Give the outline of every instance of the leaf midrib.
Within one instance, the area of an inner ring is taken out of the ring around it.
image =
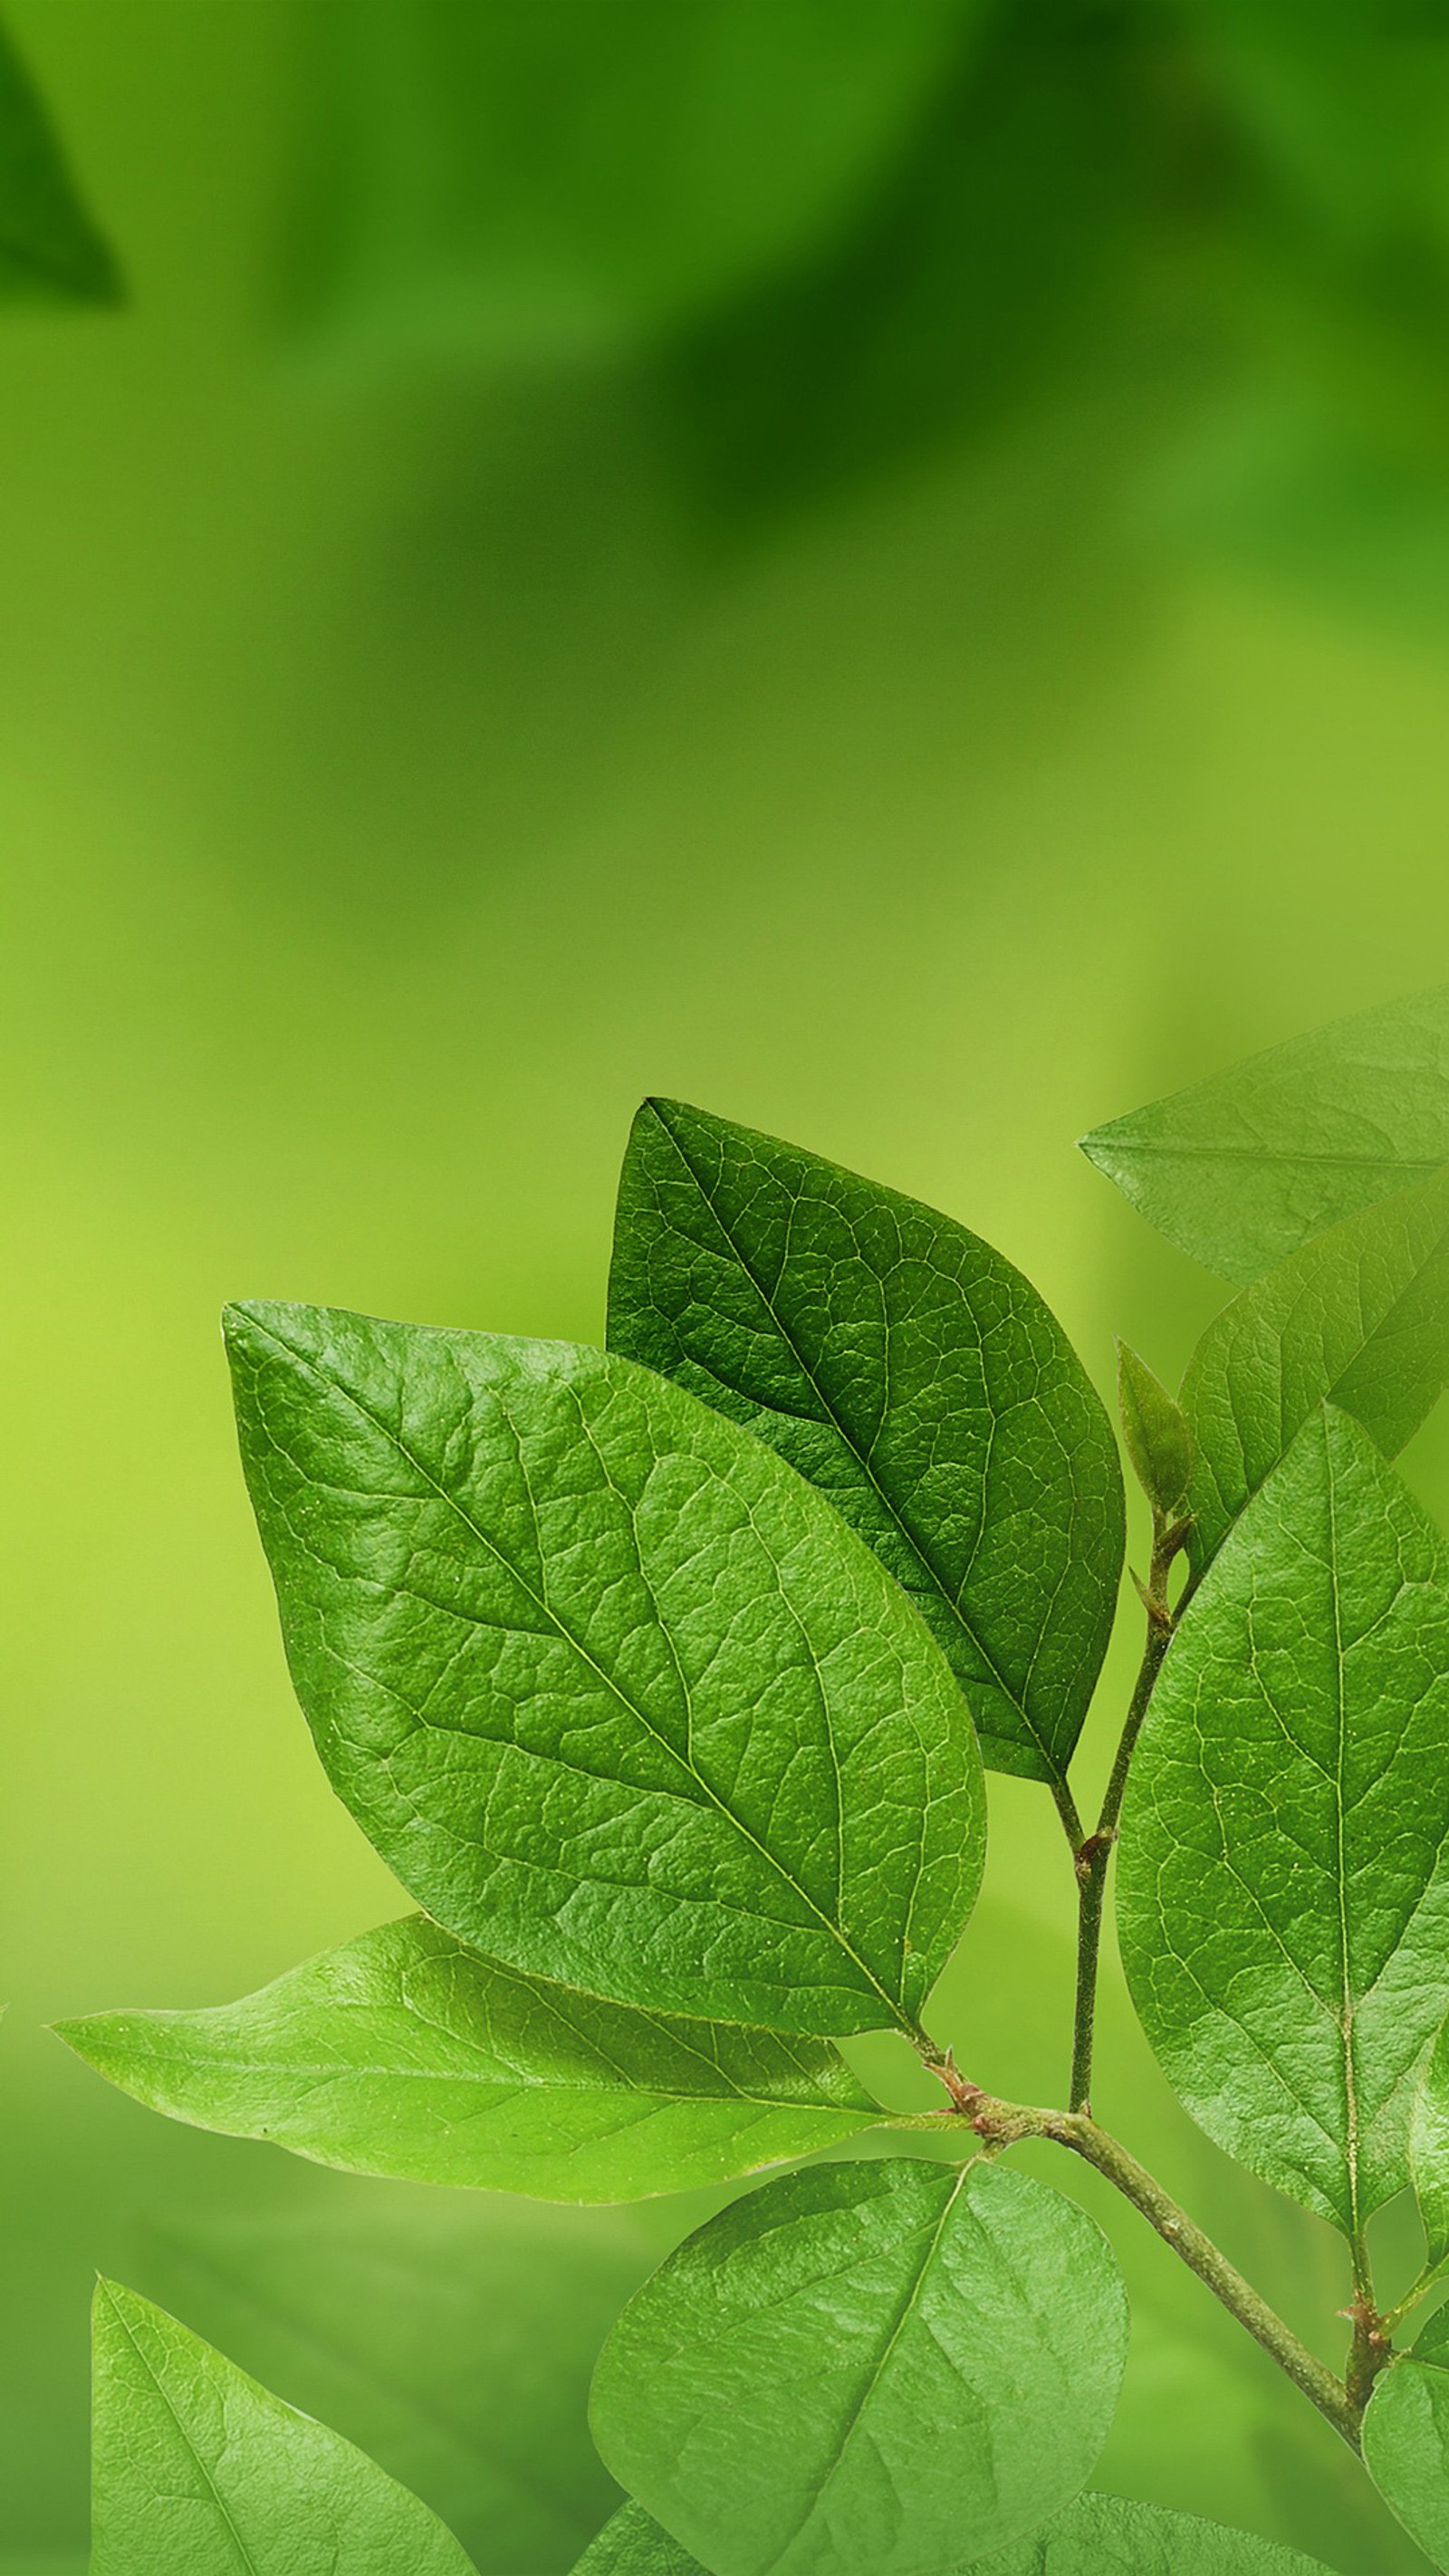
[[[428,2069],[353,2062],[343,2065],[314,2065],[300,2060],[211,2053],[200,2062],[205,2072],[228,2076],[273,2074],[320,2084],[374,2079],[390,2084],[453,2084],[478,2090],[491,2089],[509,2095],[528,2091],[596,2097],[632,2097],[671,2106],[701,2105],[858,2120],[867,2125],[886,2117],[884,2113],[821,2099],[744,2092],[736,2088],[712,2092],[679,2091],[667,2086],[600,2079],[590,2082],[536,2075],[523,2071],[484,2075],[456,2069]],[[199,2062],[181,2050],[179,2059],[163,2047],[131,2047],[126,2060],[144,2067],[194,2069]]]
[[[705,1208],[719,1229],[726,1246],[750,1280],[781,1337],[834,1428],[897,1529],[928,1575],[935,1596],[946,1605],[1003,1697],[1016,1710],[1047,1768],[1050,1783],[1063,1787],[1066,1774],[1024,1700],[1003,1673],[997,1661],[934,1565],[928,1548],[915,1533],[855,1439],[776,1306],[775,1300],[728,1224],[682,1142],[654,1104],[650,1104],[658,1126],[675,1149]],[[770,1412],[776,1408],[765,1402],[759,1409]],[[884,1335],[889,1349],[889,1326]],[[997,1418],[993,1408],[993,1436]]]
[[[199,2470],[246,2576],[263,2576],[237,2527],[229,2507],[212,2471],[199,2449],[161,2377],[143,2347],[131,2321],[108,2287],[105,2295],[110,2311],[125,2335],[140,2368],[145,2374],[173,2423],[180,2439]]]
[[[781,2558],[794,2549],[823,2506],[872,2401],[921,2298],[948,2223],[969,2180],[972,2168],[965,2165],[949,2194],[913,2274],[907,2283],[889,2334],[868,2371],[838,2430],[833,2456],[816,2491],[779,2553]]]

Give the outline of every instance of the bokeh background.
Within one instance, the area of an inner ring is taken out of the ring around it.
[[[1223,1292],[1156,1241],[1071,1148],[1083,1128],[1300,1027],[1449,975],[1449,10],[1415,0],[529,0],[5,0],[129,290],[124,306],[0,316],[0,1055],[5,1065],[5,1707],[0,2165],[0,2551],[60,2576],[85,2550],[87,2287],[98,2264],[154,2292],[283,2392],[364,2441],[453,2520],[486,2576],[561,2572],[609,2507],[581,2412],[591,2351],[631,2285],[694,2209],[566,2214],[355,2183],[165,2125],[107,2092],[43,2028],[67,2011],[226,1999],[398,1909],[399,1895],[325,1787],[290,1695],[234,1453],[215,1315],[229,1294],[309,1298],[440,1323],[598,1339],[615,1168],[637,1098],[664,1090],[803,1142],[958,1213],[1032,1272],[1105,1386],[1115,1329],[1171,1374]],[[1131,2216],[1105,2212],[1130,2270],[1137,2320],[1127,2393],[1100,2482],[1288,2538],[1352,2576],[1421,2567],[1329,2434]],[[992,1881],[938,2016],[974,2074],[1031,2097],[1064,2083],[1071,1890],[1045,1797],[996,1781]],[[1345,2287],[1327,2232],[1230,2169],[1175,2110],[1111,1985],[1098,2104],[1328,2353]],[[1407,1465],[1449,1518],[1449,1436],[1430,1428]],[[1087,1752],[1097,1769],[1133,1646],[1125,1636]],[[1389,2220],[1387,2266],[1411,2262],[1406,2222]]]

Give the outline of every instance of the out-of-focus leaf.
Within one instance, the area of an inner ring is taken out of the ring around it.
[[[1101,378],[1104,348],[1135,348],[1133,228],[1165,220],[1154,182],[1169,91],[1152,74],[1160,42],[1145,47],[1128,11],[1120,23],[1048,0],[1017,0],[961,48],[904,151],[829,249],[680,330],[661,352],[653,378],[674,450],[705,513],[728,528],[751,526],[950,445],[998,434],[1003,420],[1081,399]],[[1120,434],[1104,445],[1095,490],[1107,496],[1132,469],[1133,440]]]
[[[590,2415],[605,2461],[647,2511],[719,2576],[955,2576],[965,2551],[978,2554],[1032,2529],[1081,2489],[1110,2428],[1126,2346],[1127,2316],[1121,2277],[1105,2239],[1077,2206],[1044,2184],[999,2167],[890,2160],[821,2166],[771,2182],[728,2209],[671,2256],[625,2311],[599,2358]]]
[[[979,1749],[949,1666],[898,1588],[835,1511],[768,1448],[679,1388],[620,1357],[581,1348],[403,1326],[320,1309],[260,1305],[231,1311],[228,1333],[245,1467],[278,1592],[294,1682],[335,1788],[428,1914],[491,1957],[623,2003],[826,2036],[912,2023],[955,1945],[981,1883],[985,1817]]]
[[[1232,1300],[1207,1328],[1189,1362],[1181,1395],[1197,1451],[1189,1492],[1194,1563],[1205,1564],[1313,1411],[1326,1400],[1360,1421],[1386,1456],[1395,1457],[1419,1428],[1449,1379],[1449,1172],[1358,1212],[1307,1244]]]
[[[1124,1967],[1148,2037],[1181,2099],[1219,2146],[1350,2234],[1408,2181],[1409,2116],[1425,2052],[1449,2002],[1449,1556],[1439,1535],[1358,1424],[1328,1407],[1306,1426],[1223,1544],[1170,1647],[1134,1760],[1122,1825],[1118,1923]]]
[[[7,36],[0,29],[0,302],[113,302],[119,294],[119,280],[113,257],[82,203],[66,165],[64,153],[31,78]]]
[[[1015,2547],[973,2564],[982,2576],[1332,2576],[1319,2562],[1252,2534],[1188,2515],[1116,2497],[1092,2494],[1080,2497],[1047,2527]]]
[[[99,2071],[150,2106],[209,2129],[270,2140],[329,2165],[430,2183],[509,2191],[565,2202],[619,2201],[716,2183],[838,2143],[877,2123],[881,2114],[828,2043],[725,2024],[694,2022],[599,2000],[485,1960],[421,1915],[385,1926],[299,1968],[235,2006],[192,2012],[114,2012],[59,2026],[61,2036]]]
[[[1438,0],[1410,0],[1409,7],[1384,7],[1384,0],[1320,0],[1309,10],[1298,0],[1177,0],[1180,13],[1197,35],[1201,67],[1277,194],[1289,197],[1330,244],[1363,249],[1418,233],[1449,243],[1449,23]]]
[[[1244,1284],[1353,1211],[1428,1177],[1449,1161],[1449,985],[1348,1017],[1266,1051],[1175,1094],[1101,1127],[1081,1139],[1082,1150],[1170,1241],[1227,1279]]]
[[[961,2576],[977,2570],[980,2576],[1332,2576],[1320,2563],[1248,2533],[1148,2504],[1089,2494],[1079,2498],[1032,2537],[962,2568]],[[637,2505],[622,2508],[580,2563],[576,2576],[705,2576],[705,2571]]]
[[[328,2426],[293,2410],[180,2324],[128,2290],[103,2280],[95,2299],[92,2576],[263,2576],[418,2576],[474,2576],[461,2546],[426,2507]]]
[[[1427,2321],[1409,2355],[1397,2359],[1377,2381],[1363,2423],[1363,2452],[1370,2474],[1389,2506],[1436,2567],[1449,2568],[1449,2310],[1441,2308]]]
[[[696,2560],[663,2530],[640,2506],[631,2502],[620,2509],[599,2535],[579,2563],[575,2576],[708,2576]]]
[[[467,2546],[483,2576],[562,2576],[619,2500],[587,2434],[587,2389],[596,2354],[617,2313],[657,2258],[658,2245],[620,2213],[550,2210],[528,2204],[332,2183],[310,2213],[273,2221],[191,2222],[149,2230],[144,2247],[146,2285],[288,2400],[335,2426],[432,2507]]]
[[[1123,1553],[1123,1484],[1110,1422],[1080,1363],[1036,1289],[996,1250],[950,1218],[800,1149],[673,1101],[647,1101],[635,1120],[621,1178],[609,1296],[609,1342],[759,1435],[826,1494],[908,1592],[958,1675],[988,1758],[997,1768],[1052,1782],[1063,1781],[1102,1662],[1115,1610]]]
[[[702,0],[687,9],[659,0],[603,11],[584,0],[509,0],[481,9],[470,0],[330,0],[306,61],[305,159],[294,220],[290,302],[302,323],[370,345],[500,357],[624,347],[814,251],[851,213],[895,154],[980,11],[979,0]]]

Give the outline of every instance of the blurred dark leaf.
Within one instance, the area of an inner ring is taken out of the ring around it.
[[[432,2506],[472,2553],[482,2576],[549,2576],[570,2567],[618,2500],[588,2437],[585,2400],[595,2355],[617,2313],[650,2268],[658,2242],[617,2212],[578,2213],[461,2195],[423,2195],[382,2188],[297,2218],[162,2226],[148,2233],[144,2256],[147,2285],[190,2325],[278,2394],[335,2427]]]
[[[657,371],[663,407],[697,488],[727,514],[767,514],[955,440],[987,434],[1018,406],[1058,404],[1099,373],[1108,347],[1118,357],[1138,315],[1137,229],[1162,196],[1161,127],[1177,115],[1163,78],[1171,56],[1145,38],[1132,10],[1097,11],[1074,0],[1013,0],[980,44],[964,47],[916,126],[909,146],[825,257],[778,278],[677,335]]]
[[[562,0],[313,0],[304,67],[302,163],[292,225],[288,304],[299,324],[372,350],[525,359],[625,346],[811,251],[851,214],[931,92],[982,0],[644,0],[613,8]]]
[[[109,302],[117,299],[121,288],[114,260],[77,194],[59,144],[30,77],[6,36],[0,31],[0,302]]]

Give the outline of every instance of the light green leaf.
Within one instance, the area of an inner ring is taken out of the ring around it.
[[[0,302],[114,302],[120,287],[113,259],[77,195],[60,146],[32,80],[8,38],[0,30]]]
[[[349,0],[316,30],[305,87],[304,164],[292,232],[290,302],[301,323],[365,347],[532,359],[631,346],[812,256],[866,204],[980,15],[979,0],[723,0],[685,9],[656,0],[602,12],[588,0],[533,0],[529,8],[478,8],[469,0]]]
[[[1449,1558],[1437,1533],[1358,1424],[1328,1408],[1310,1421],[1225,1541],[1170,1647],[1135,1757],[1122,1826],[1118,1911],[1123,1964],[1148,2037],[1180,2097],[1212,2138],[1250,2168],[1349,2232],[1406,2183],[1410,2108],[1426,2048],[1449,2003]]]
[[[727,2210],[672,2255],[627,2308],[600,2356],[591,2408],[595,2436],[607,2465],[649,2513],[720,2576],[956,2576],[965,2554],[979,2554],[1033,2528],[1077,2492],[1090,2474],[1111,2421],[1126,2347],[1127,2319],[1120,2274],[1103,2236],[1078,2208],[1045,2185],[1000,2167],[891,2160],[821,2166],[775,2180]]]
[[[1375,2385],[1363,2423],[1363,2455],[1373,2481],[1396,2516],[1437,2567],[1449,2567],[1449,2316],[1442,2307],[1427,2321],[1410,2354],[1395,2360]]]
[[[1119,1411],[1127,1450],[1137,1478],[1155,1511],[1166,1517],[1175,1512],[1186,1496],[1193,1465],[1193,1435],[1182,1409],[1139,1355],[1120,1336],[1117,1343]]]
[[[1410,2155],[1414,2189],[1425,2234],[1429,2265],[1438,2267],[1449,2260],[1449,2024],[1442,2024],[1428,2056],[1413,2112]]]
[[[712,2184],[833,2145],[879,2122],[879,2110],[827,2043],[724,2024],[693,2022],[601,2001],[484,1959],[422,1916],[384,1926],[297,1969],[236,2006],[193,2012],[114,2012],[61,2025],[60,2035],[105,2076],[152,2107],[208,2129],[268,2139],[321,2162],[362,2172],[574,2202],[615,2201]]]
[[[671,1101],[650,1101],[636,1117],[622,1174],[609,1298],[609,1344],[678,1382],[771,1444],[825,1493],[910,1593],[965,1689],[988,1762],[999,1769],[1060,1782],[1077,1740],[1110,1633],[1123,1557],[1123,1496],[1115,1441],[1105,1412],[1061,1330],[1029,1282],[980,1238],[932,1210],[792,1147]]]
[[[1181,1393],[1198,1454],[1189,1494],[1194,1564],[1207,1563],[1237,1516],[1319,1404],[1328,1400],[1360,1421],[1387,1457],[1397,1455],[1419,1427],[1449,1379],[1449,1171],[1359,1212],[1306,1245],[1236,1297],[1208,1327],[1190,1361]]]
[[[573,2211],[480,2196],[318,2179],[310,2204],[279,2219],[173,2221],[145,2232],[144,2287],[290,2402],[335,2427],[440,2515],[486,2576],[562,2576],[620,2499],[587,2434],[587,2391],[597,2352],[621,2308],[659,2258],[659,2236],[622,2211]]]
[[[983,2576],[1331,2576],[1319,2563],[1257,2536],[1159,2507],[1102,2495],[1083,2495],[1028,2539],[969,2564]],[[575,2576],[705,2576],[705,2570],[633,2503],[617,2514],[580,2563]]]
[[[636,2504],[631,2502],[620,2508],[579,2562],[574,2576],[707,2576],[707,2571]]]
[[[254,2576],[400,2576],[473,2576],[463,2550],[426,2507],[338,2435],[284,2404],[163,2312],[114,2283],[102,2282],[95,2303],[94,2506],[92,2576]]]
[[[1031,2539],[979,2563],[980,2576],[1331,2576],[1320,2563],[1255,2535],[1152,2505],[1101,2495],[1085,2495]]]
[[[1427,1177],[1449,1161],[1449,985],[1358,1014],[1287,1042],[1088,1134],[1081,1148],[1172,1243],[1227,1279],[1244,1284],[1353,1211]]]
[[[245,1466],[277,1586],[293,1678],[333,1784],[410,1893],[457,1937],[524,1970],[643,2007],[827,2035],[913,2022],[963,1927],[981,1879],[985,1796],[969,1719],[943,1657],[872,1555],[781,1460],[742,1430],[627,1360],[576,1347],[413,1328],[307,1307],[234,1309],[228,1327]]]

